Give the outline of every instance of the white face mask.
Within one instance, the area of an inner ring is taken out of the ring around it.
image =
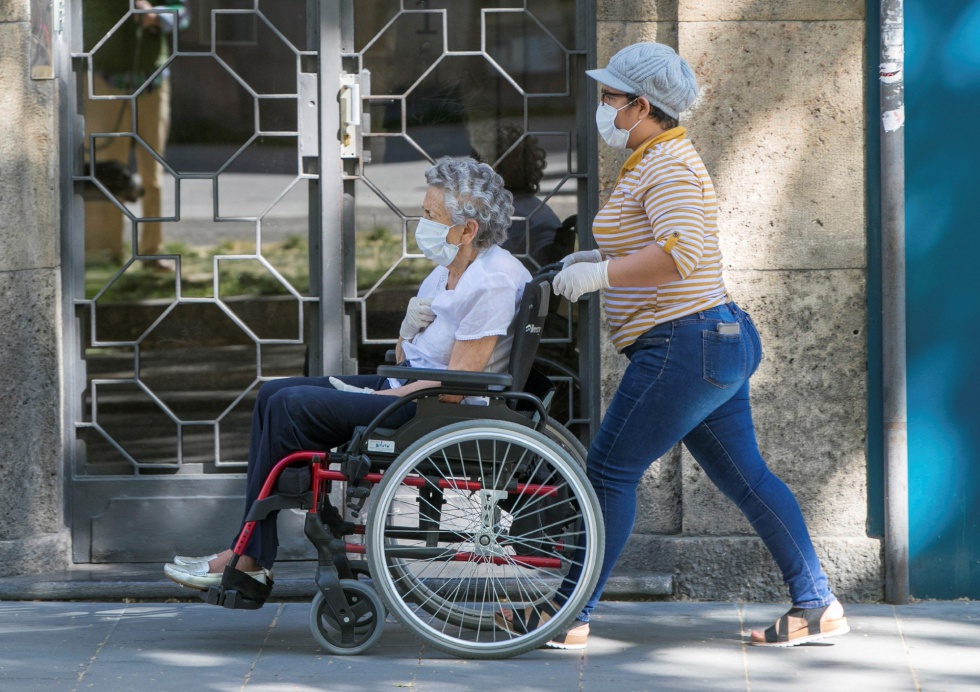
[[[416,243],[425,257],[431,261],[444,267],[449,267],[459,250],[459,246],[446,242],[446,237],[452,227],[424,218],[419,221],[415,234]]]
[[[640,119],[628,130],[617,128],[615,122],[619,111],[631,105],[634,101],[618,109],[606,103],[600,103],[596,113],[596,122],[598,131],[603,140],[611,147],[619,149],[626,149],[630,132],[640,123]]]

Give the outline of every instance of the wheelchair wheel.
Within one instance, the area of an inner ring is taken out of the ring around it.
[[[572,455],[579,464],[583,470],[586,468],[587,450],[577,437],[576,437],[565,427],[555,419],[549,416],[546,423],[545,434],[551,439],[557,443],[567,452]]]
[[[548,436],[516,423],[478,420],[453,424],[420,438],[397,458],[374,491],[374,503],[367,530],[367,551],[371,572],[380,596],[397,619],[424,642],[454,655],[477,658],[501,658],[516,655],[540,646],[563,630],[577,615],[593,590],[603,549],[603,531],[595,497],[579,460]],[[544,625],[528,633],[506,622],[507,611],[534,612],[550,601],[573,563],[581,572],[566,603]]]
[[[348,613],[354,620],[353,637],[345,642],[337,617],[331,612],[322,593],[317,592],[312,603],[310,615],[311,632],[316,640],[327,652],[337,655],[356,655],[365,651],[375,644],[382,634],[386,611],[376,592],[369,586],[356,580],[339,580],[349,609]]]
[[[451,603],[440,596],[438,592],[429,590],[424,581],[417,580],[413,577],[412,570],[400,559],[392,559],[389,564],[389,568],[394,571],[400,571],[400,581],[403,593],[410,594],[409,599],[431,615],[441,616],[449,624],[474,629],[493,625],[493,614],[478,606],[468,607],[459,603]],[[586,468],[587,451],[578,439],[553,418],[549,417],[544,432],[547,437],[556,443],[572,456],[582,469]],[[564,561],[560,570],[560,576],[564,577],[571,565],[571,561]],[[540,602],[550,601],[554,595],[554,591],[542,594]],[[559,581],[554,578],[550,583],[557,589]],[[471,496],[468,500],[472,503],[479,500]],[[457,503],[464,500],[457,497]],[[570,527],[573,531],[578,527]]]

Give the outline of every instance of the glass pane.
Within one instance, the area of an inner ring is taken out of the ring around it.
[[[107,7],[108,3],[82,3],[83,56],[76,62],[85,130],[83,177],[85,216],[85,292],[78,309],[86,327],[83,341],[88,381],[79,436],[85,447],[80,472],[117,475],[240,472],[246,459],[252,404],[262,378],[302,374],[307,357],[305,339],[311,325],[309,244],[311,186],[316,180],[300,171],[297,90],[299,69],[316,63],[305,1],[205,0],[192,3],[173,3],[154,13]]]
[[[579,203],[584,198],[585,180],[578,163],[579,98],[586,58],[576,44],[578,3],[573,0],[423,0],[407,3],[354,3],[355,63],[370,71],[371,94],[363,94],[371,125],[363,144],[371,157],[353,172],[355,204],[354,240],[356,251],[350,270],[356,272],[356,295],[347,297],[356,304],[358,361],[361,372],[372,372],[395,341],[405,306],[433,265],[420,256],[412,236],[425,192],[424,171],[435,159],[447,155],[471,155],[494,166],[515,198],[515,215],[506,246],[532,270],[561,258],[575,247]],[[581,419],[578,349],[574,341],[576,312],[557,303],[547,324],[541,364],[554,377],[559,390],[553,413],[563,422]]]
[[[527,93],[563,94],[567,92],[566,52],[562,45],[527,11],[487,12],[484,21],[487,54]]]

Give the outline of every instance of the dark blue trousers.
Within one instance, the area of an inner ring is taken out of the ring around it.
[[[249,450],[245,510],[246,516],[275,464],[288,454],[299,451],[326,451],[350,440],[355,427],[366,425],[395,399],[389,395],[341,392],[330,384],[327,377],[299,377],[269,381],[262,385],[254,406]],[[275,560],[278,546],[276,512],[257,523],[244,552],[255,559],[263,568],[271,568]],[[386,379],[375,375],[338,377],[347,384],[379,390],[388,389]],[[384,427],[399,427],[414,415],[417,406],[413,402],[399,409],[384,422]]]

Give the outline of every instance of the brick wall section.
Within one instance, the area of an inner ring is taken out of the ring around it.
[[[864,8],[863,0],[658,0],[598,0],[598,64],[603,65],[618,48],[639,40],[655,40],[675,47],[699,75],[700,100],[682,120],[712,175],[718,193],[727,285],[738,302],[752,313],[762,335],[766,356],[753,381],[753,400],[760,445],[771,467],[796,493],[835,591],[848,600],[878,600],[882,592],[880,544],[866,535],[867,485],[865,442],[867,420],[865,207]],[[702,599],[786,600],[786,593],[775,565],[740,512],[716,490],[685,449],[677,448],[653,465],[639,489],[641,511],[621,566],[674,573],[677,596]],[[603,386],[607,402],[626,364],[606,340],[603,347]],[[600,192],[607,195],[624,157],[600,150]]]
[[[0,311],[4,322],[0,334],[0,554],[0,577],[66,567],[69,553],[62,509],[63,493],[60,376],[60,220],[56,81],[31,81],[29,0],[8,0],[0,4],[0,111],[3,115],[4,135],[0,139]]]

